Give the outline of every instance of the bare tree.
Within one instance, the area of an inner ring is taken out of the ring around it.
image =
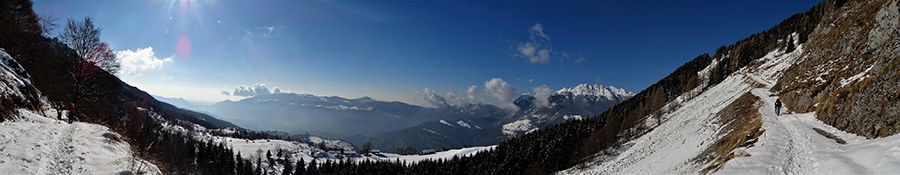
[[[101,33],[102,29],[98,27],[94,26],[92,17],[85,17],[83,21],[77,21],[71,18],[67,19],[67,22],[60,36],[63,42],[73,49],[79,57],[84,58],[94,47],[100,43],[99,37]]]
[[[366,142],[362,147],[362,153],[370,153],[372,149],[373,146],[371,142]]]
[[[57,26],[56,21],[60,18],[58,18],[51,14],[47,14],[49,15],[40,15],[38,20],[40,25],[42,29],[42,35],[43,35],[49,38],[50,33],[51,33],[55,30]]]

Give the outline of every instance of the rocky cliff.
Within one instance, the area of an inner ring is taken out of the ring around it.
[[[871,138],[890,136],[900,132],[900,69],[900,37],[900,11],[897,0],[866,0],[862,1],[836,2],[828,5],[835,9],[827,11],[813,32],[809,34],[806,50],[798,63],[786,71],[773,90],[781,94],[786,105],[797,112],[816,112],[819,120],[848,132]]]

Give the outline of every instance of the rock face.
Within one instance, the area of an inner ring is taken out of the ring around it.
[[[900,77],[900,16],[900,10],[898,0],[865,0],[842,3],[832,1],[833,10],[826,12],[814,31],[808,36],[807,50],[802,57],[800,62],[787,70],[772,91],[778,91],[787,107],[797,112],[816,112],[819,119],[842,130],[870,138],[890,136],[900,132]]]

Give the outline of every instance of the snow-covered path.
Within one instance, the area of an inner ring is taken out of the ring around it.
[[[900,134],[884,138],[872,139],[867,139],[838,130],[816,119],[814,113],[793,114],[789,113],[778,116],[774,113],[774,103],[778,96],[770,96],[767,88],[752,89],[753,94],[761,98],[765,105],[758,110],[762,115],[764,122],[762,127],[765,131],[755,146],[745,150],[751,156],[735,158],[729,161],[716,173],[727,174],[852,174],[891,174],[900,172]],[[835,139],[827,138],[812,128],[817,128],[830,133],[847,142],[847,144],[838,144]]]
[[[161,174],[156,166],[139,159],[135,160],[136,166],[132,168],[133,163],[129,144],[121,141],[116,141],[117,135],[104,126],[79,122],[69,124],[62,121],[45,117],[27,110],[19,110],[20,115],[17,119],[0,123],[0,174],[106,174],[139,173],[131,170],[142,171],[151,174]],[[142,169],[135,168],[143,163]],[[55,112],[47,113],[55,116]]]

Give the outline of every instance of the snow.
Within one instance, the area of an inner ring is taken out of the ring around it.
[[[900,135],[874,139],[869,139],[841,131],[818,120],[813,112],[797,114],[789,113],[778,116],[774,113],[774,101],[779,97],[770,95],[769,91],[775,81],[781,77],[785,69],[802,59],[803,45],[798,45],[794,52],[786,53],[782,50],[776,50],[757,60],[763,62],[740,70],[691,100],[683,101],[683,106],[671,113],[665,114],[663,124],[656,126],[647,121],[645,125],[656,128],[642,136],[610,150],[611,154],[605,155],[601,154],[584,168],[573,167],[559,174],[690,174],[699,173],[703,166],[691,160],[717,140],[725,136],[719,134],[724,124],[716,124],[715,114],[746,92],[750,92],[761,99],[762,106],[758,109],[763,121],[762,128],[763,134],[752,147],[733,149],[732,154],[750,154],[745,157],[737,157],[726,162],[714,173],[729,174],[895,174],[900,171]],[[848,143],[842,145],[812,129],[817,128],[833,134]],[[866,71],[850,78],[850,82],[863,78]],[[763,84],[764,88],[756,88],[755,83]],[[796,33],[790,37],[796,42]],[[700,71],[701,76],[707,71]]]
[[[570,93],[576,96],[595,96],[604,97],[608,99],[615,99],[613,98],[623,99],[628,98],[635,95],[633,92],[628,92],[623,89],[611,86],[580,84],[578,86],[570,88],[563,88],[555,92],[555,94]]]
[[[874,64],[870,66],[865,70],[849,78],[845,79],[841,78],[843,79],[840,81],[841,86],[838,88],[842,87],[846,86],[846,85],[858,80],[862,80],[871,76],[867,75],[867,73],[876,65]]]
[[[531,124],[531,120],[527,119],[524,119],[506,124],[502,126],[502,133],[507,136],[516,136],[517,132],[525,132],[532,131],[538,129],[533,125]]]
[[[120,136],[101,125],[78,122],[70,124],[56,119],[54,108],[49,113],[55,116],[42,116],[38,113],[19,109],[19,114],[14,120],[0,123],[0,174],[129,174],[143,172],[149,174],[162,174],[156,166],[144,160],[133,158],[129,143],[114,140]]]
[[[696,165],[691,159],[698,155],[723,135],[718,135],[725,124],[717,124],[716,114],[743,94],[752,90],[754,82],[770,86],[781,76],[781,72],[796,60],[802,52],[802,44],[790,53],[785,53],[782,49],[773,51],[756,61],[765,61],[757,67],[753,68],[746,67],[731,75],[723,81],[693,98],[685,97],[693,94],[684,94],[675,101],[683,105],[670,113],[663,114],[663,123],[657,126],[656,122],[647,120],[643,124],[654,129],[642,136],[623,144],[609,155],[600,155],[584,169],[574,168],[562,171],[567,174],[670,174],[676,172],[684,173],[697,172]],[[698,74],[708,74],[708,72],[702,71]],[[681,101],[687,99],[691,100]]]
[[[716,111],[720,111],[742,94],[750,90],[750,84],[745,82],[750,78],[737,74],[728,78],[724,81],[708,90],[691,101],[684,102],[684,106],[667,115],[665,122],[643,136],[626,143],[611,156],[602,156],[590,164],[588,169],[580,169],[574,168],[564,171],[565,174],[668,174],[675,172],[691,172],[690,159],[701,153],[705,148],[716,140],[722,125],[714,123]]]
[[[883,138],[869,139],[841,131],[817,120],[814,113],[774,115],[774,102],[777,97],[768,97],[767,89],[754,89],[753,93],[763,99],[765,106],[759,110],[764,119],[763,128],[765,132],[755,146],[744,150],[752,156],[736,158],[728,162],[716,173],[729,174],[742,173],[740,174],[856,174],[894,174],[900,171],[900,135],[895,135]],[[833,134],[847,142],[847,144],[839,144],[834,140],[827,138],[816,132],[811,128],[818,128]]]
[[[447,137],[443,135],[438,132],[425,128],[422,128],[423,130],[431,133],[437,135],[445,137]]]
[[[471,126],[467,123],[461,120],[460,120],[456,122],[458,123],[457,124],[460,126],[468,128],[471,128]],[[477,128],[480,129],[480,128],[481,127]]]
[[[339,140],[330,139],[326,139],[316,136],[310,136],[309,138],[312,143],[317,144],[324,142],[327,147],[337,148],[341,148],[347,150],[354,150],[355,148],[353,145],[345,141]]]
[[[13,97],[23,99],[26,97],[20,93],[20,88],[31,84],[30,78],[24,77],[28,75],[19,75],[24,74],[25,70],[20,66],[17,63],[14,59],[1,48],[0,49],[0,63],[3,63],[0,66],[0,85],[0,96],[8,98]]]
[[[426,160],[449,159],[455,156],[471,156],[479,151],[493,149],[497,145],[464,148],[438,152],[428,155],[401,155],[390,153],[366,154],[355,156],[350,156],[340,155],[340,151],[327,151],[321,150],[309,144],[292,141],[262,139],[258,140],[251,140],[227,137],[215,136],[201,133],[198,139],[205,140],[210,140],[218,143],[222,142],[233,149],[236,154],[240,153],[242,158],[249,159],[255,162],[258,157],[265,166],[271,164],[265,157],[267,151],[271,152],[273,159],[280,148],[290,155],[290,161],[295,162],[302,159],[307,165],[315,159],[320,165],[329,160],[333,162],[345,159],[349,159],[356,162],[369,161],[404,161],[408,163]],[[276,163],[275,166],[266,166],[268,172],[281,172],[285,165]],[[353,151],[345,151],[345,153],[349,153]]]
[[[361,161],[365,159],[376,160],[383,161],[395,161],[399,159],[401,161],[412,162],[416,162],[424,160],[451,159],[454,155],[459,157],[466,156],[470,156],[475,154],[479,151],[494,149],[496,145],[490,146],[484,146],[455,149],[439,152],[433,154],[425,155],[400,155],[389,153],[385,153],[381,154],[385,157],[371,156],[362,157],[365,158],[356,160]]]
[[[583,117],[580,115],[565,115],[564,118],[566,120],[574,119],[577,120],[581,120]]]
[[[438,121],[441,123],[452,127],[456,127],[454,125],[446,121],[441,119],[441,120]]]

